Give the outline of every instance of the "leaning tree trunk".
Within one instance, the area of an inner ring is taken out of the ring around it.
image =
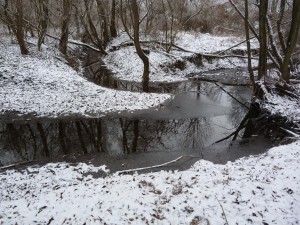
[[[267,56],[268,52],[267,39],[267,35],[266,24],[268,8],[268,0],[260,0],[259,11],[259,40],[260,48],[259,55],[258,78],[259,80],[264,76],[267,74]]]
[[[134,44],[138,55],[143,62],[144,66],[143,77],[143,91],[145,92],[149,92],[149,81],[150,67],[149,58],[145,54],[142,49],[140,45],[139,32],[140,27],[139,16],[139,12],[138,5],[136,0],[131,0],[131,8],[133,16],[133,23],[134,35],[133,40],[134,38]]]
[[[62,54],[66,55],[67,53],[67,48],[69,32],[69,26],[71,11],[71,0],[63,0],[63,15],[61,29],[61,35],[59,45],[59,50],[60,50]]]
[[[297,41],[299,32],[300,24],[300,0],[294,0],[293,3],[292,18],[290,30],[286,45],[285,54],[281,70],[283,79],[287,82],[289,82],[290,78],[290,69],[289,65],[293,51],[296,46]]]

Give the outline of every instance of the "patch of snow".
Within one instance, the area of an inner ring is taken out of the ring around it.
[[[245,40],[232,36],[217,36],[206,33],[192,33],[182,32],[178,34],[178,38],[176,42],[177,45],[185,49],[196,52],[205,53],[212,53],[220,51],[223,51]],[[247,50],[246,42],[234,48],[233,49]],[[252,39],[251,42],[252,48],[258,48],[258,42]]]
[[[0,115],[9,112],[16,112],[22,114],[33,114],[40,117],[54,117],[74,115],[79,115],[89,117],[98,117],[110,112],[139,110],[157,106],[161,104],[173,96],[166,94],[158,94],[136,93],[122,91],[118,91],[101,87],[85,79],[76,71],[67,65],[55,48],[48,47],[39,53],[34,47],[30,49],[30,54],[26,56],[21,55],[17,46],[9,43],[8,40],[3,39],[2,42],[6,41],[5,46],[1,44],[0,59]]]
[[[46,224],[50,222],[54,224],[150,224],[189,224],[200,220],[205,224],[206,219],[212,224],[226,224],[225,215],[229,224],[297,224],[300,219],[300,141],[287,145],[273,148],[265,154],[254,157],[243,158],[225,165],[217,165],[201,159],[188,170],[181,172],[170,172],[164,171],[147,174],[121,175],[113,174],[104,178],[94,178],[90,175],[85,176],[81,174],[89,170],[96,171],[104,169],[82,164],[75,167],[67,164],[49,164],[40,168],[29,168],[23,171],[9,170],[0,173],[0,224]]]

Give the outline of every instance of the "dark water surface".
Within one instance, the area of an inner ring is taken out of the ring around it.
[[[51,119],[35,121],[21,120],[0,122],[0,165],[6,165],[14,163],[27,161],[44,162],[60,161],[79,162],[91,162],[97,165],[106,164],[112,172],[125,169],[149,166],[163,163],[174,159],[182,155],[192,155],[198,158],[185,158],[174,164],[163,169],[187,169],[193,163],[201,158],[218,163],[225,163],[244,156],[262,153],[272,146],[269,141],[261,138],[237,141],[233,143],[229,141],[211,145],[215,142],[233,132],[242,120],[247,110],[216,85],[212,83],[196,81],[168,84],[151,84],[151,92],[173,93],[176,97],[168,105],[153,109],[138,111],[134,113],[109,116],[97,119],[79,119],[57,120]],[[112,78],[111,73],[103,68],[101,64],[88,58],[86,62],[86,76],[98,84],[112,88],[125,90],[138,91],[142,88],[140,84],[116,80]],[[231,86],[223,87],[242,102],[248,102],[251,96],[251,89],[247,87]]]

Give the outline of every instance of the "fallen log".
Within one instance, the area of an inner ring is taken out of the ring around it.
[[[156,44],[160,46],[168,45],[172,45],[172,47],[179,51],[185,52],[197,55],[197,56],[201,56],[209,60],[216,58],[216,59],[233,58],[242,58],[246,59],[248,58],[247,56],[234,54],[235,55],[220,55],[219,53],[213,54],[215,53],[207,54],[209,53],[204,53],[192,51],[185,49],[173,43],[169,43],[157,41],[156,40],[153,40],[149,41],[140,41],[140,43],[145,45],[148,44]],[[125,47],[134,46],[134,43],[131,41],[127,41],[125,42],[124,42],[119,45],[112,46],[110,50],[108,51],[114,51],[118,50],[122,47]],[[259,59],[256,57],[252,57],[252,59],[257,60]]]

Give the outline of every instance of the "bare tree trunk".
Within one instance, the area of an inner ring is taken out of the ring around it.
[[[5,23],[8,29],[10,35],[11,34],[13,33],[13,26],[12,28],[13,22],[9,15],[8,10],[8,0],[5,0],[4,4],[3,8],[4,6],[4,13]]]
[[[299,32],[300,24],[300,0],[294,0],[293,3],[292,18],[291,25],[288,38],[287,40],[285,52],[285,56],[283,61],[282,68],[281,70],[283,79],[287,82],[289,82],[290,78],[290,69],[289,65],[293,51],[296,46],[297,41]]]
[[[76,1],[75,5],[76,4],[75,6],[74,4],[74,11],[75,9],[74,17],[76,29],[76,35],[78,39],[80,36],[81,31],[80,26],[80,14],[79,7],[81,6],[80,1]]]
[[[268,0],[260,0],[259,9],[259,42],[260,46],[259,57],[258,76],[258,80],[259,80],[267,74],[267,54],[268,50],[267,41],[267,33],[266,24],[268,9]]]
[[[63,0],[63,15],[61,27],[61,35],[59,45],[59,50],[60,50],[62,54],[66,55],[67,53],[67,48],[69,32],[69,26],[71,11],[71,0]]]
[[[138,55],[143,62],[144,66],[143,79],[143,91],[145,92],[149,92],[149,82],[150,66],[149,59],[142,50],[141,46],[140,45],[139,32],[140,28],[139,15],[139,10],[138,5],[136,0],[131,0],[131,8],[133,17],[134,39],[134,44]]]
[[[110,40],[109,31],[109,25],[107,19],[106,11],[104,6],[102,0],[97,0],[98,12],[101,19],[100,18],[102,31],[104,45],[105,47]]]
[[[116,21],[116,0],[112,0],[111,13],[110,31],[111,37],[113,38],[117,37]]]
[[[40,4],[40,5],[36,7],[39,7],[40,9],[40,15],[38,29],[39,27],[38,34],[38,48],[39,52],[41,50],[41,46],[44,42],[44,40],[47,30],[49,17],[48,0],[39,0]]]
[[[245,0],[245,30],[247,43],[247,47],[248,63],[248,69],[251,82],[253,86],[253,90],[254,92],[255,84],[254,74],[253,70],[251,57],[251,46],[250,42],[249,25],[248,21],[249,19],[248,1],[249,0]]]
[[[4,7],[4,17],[1,16],[2,19],[6,24],[8,28],[10,33],[13,33],[17,40],[20,48],[21,54],[25,55],[29,53],[25,41],[25,27],[23,15],[23,4],[22,0],[17,0],[13,2],[15,3],[10,6],[14,8],[17,10],[13,10],[9,9],[9,1],[5,0],[3,7]]]
[[[23,1],[21,0],[17,0],[16,3],[16,8],[17,12],[15,18],[16,24],[15,22],[16,29],[15,27],[16,36],[21,52],[21,54],[26,55],[29,53],[24,39],[25,39],[24,33],[24,29],[23,12]]]
[[[280,5],[279,13],[279,17],[277,21],[277,30],[280,43],[282,49],[284,52],[286,47],[285,44],[284,37],[282,32],[281,27],[282,22],[285,10],[286,0],[281,0]]]
[[[281,68],[282,64],[282,57],[279,50],[278,51],[277,45],[275,39],[275,35],[274,35],[271,23],[269,18],[267,15],[267,23],[269,38],[270,43],[272,51],[273,56],[274,54],[274,59],[278,60],[277,61],[277,63]]]

